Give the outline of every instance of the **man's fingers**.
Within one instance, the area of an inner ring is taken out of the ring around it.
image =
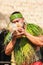
[[[18,31],[20,32],[24,32],[24,29],[23,28],[19,28]]]
[[[17,36],[15,37],[20,36],[24,34],[24,29],[22,28],[17,29],[19,30],[15,30],[17,31],[13,33],[13,36]]]

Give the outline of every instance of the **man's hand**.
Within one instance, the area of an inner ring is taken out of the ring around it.
[[[17,37],[17,38],[22,36],[23,34],[24,36],[24,29],[23,28],[19,28],[16,32],[15,30],[13,34],[12,33],[13,37]]]

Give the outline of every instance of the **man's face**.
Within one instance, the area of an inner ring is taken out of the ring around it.
[[[17,30],[22,27],[23,29],[24,25],[24,19],[23,18],[19,18],[14,20],[13,19],[12,23],[9,24],[9,30],[12,32],[16,30]]]
[[[21,28],[19,27],[23,27],[24,23],[24,18],[18,18],[12,21],[12,23],[13,23],[17,26],[15,27]]]

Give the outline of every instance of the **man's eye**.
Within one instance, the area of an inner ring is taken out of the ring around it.
[[[11,22],[13,23],[20,22],[17,20],[15,21]]]
[[[17,20],[16,22],[18,22]]]

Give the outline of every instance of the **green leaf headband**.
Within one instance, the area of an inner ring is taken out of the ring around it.
[[[11,21],[18,18],[23,18],[22,14],[20,13],[15,13],[17,14],[12,14],[10,17],[10,21]]]

